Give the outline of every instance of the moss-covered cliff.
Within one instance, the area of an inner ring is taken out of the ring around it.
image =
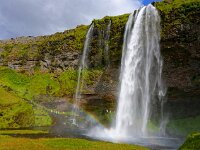
[[[163,72],[168,88],[168,99],[174,102],[168,104],[175,108],[180,110],[174,113],[175,109],[172,111],[177,117],[184,114],[192,116],[194,112],[197,114],[197,112],[193,111],[193,107],[194,109],[200,108],[199,102],[200,92],[200,58],[200,26],[200,2],[196,0],[174,0],[170,3],[166,2],[157,3],[156,5],[160,12],[162,20],[161,46],[161,50],[164,60],[164,67]],[[184,102],[187,107],[182,107]],[[183,102],[176,102],[178,100]]]
[[[34,37],[23,37],[4,41],[0,41],[0,65],[3,66],[0,71],[0,85],[3,89],[8,88],[21,98],[40,102],[39,96],[45,96],[49,95],[55,97],[60,97],[67,96],[72,98],[75,90],[77,77],[77,71],[83,48],[85,37],[89,26],[81,25],[74,29],[48,36]],[[161,36],[161,50],[164,61],[163,75],[168,88],[168,92],[167,96],[169,100],[166,105],[170,113],[170,117],[174,119],[180,119],[190,117],[194,117],[200,115],[200,103],[199,99],[200,95],[200,21],[200,4],[199,0],[165,0],[154,4],[160,12],[162,29]],[[88,64],[89,62],[89,69],[85,71],[85,75],[86,85],[83,89],[84,98],[88,100],[83,106],[89,111],[95,111],[96,114],[105,114],[107,109],[114,111],[115,106],[118,80],[119,76],[119,69],[120,65],[124,31],[126,22],[128,19],[129,14],[119,16],[111,17],[107,16],[99,20],[93,20],[94,26],[94,30],[91,43]],[[111,26],[109,33],[109,39],[106,40],[107,28],[110,22]],[[105,54],[105,48],[107,44],[110,50]],[[103,104],[101,109],[96,110],[100,104],[99,100]],[[107,121],[103,117],[101,121]],[[106,61],[109,60],[109,65]],[[93,107],[88,107],[92,105]]]

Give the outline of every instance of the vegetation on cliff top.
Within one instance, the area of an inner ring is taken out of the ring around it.
[[[164,1],[155,3],[156,8],[160,11],[162,23],[162,39],[164,39],[169,35],[170,29],[174,28],[175,26],[177,29],[181,29],[182,24],[185,23],[192,24],[195,20],[192,19],[193,15],[193,14],[197,14],[200,13],[200,1],[198,0],[173,0],[169,1],[165,0]],[[171,34],[177,34],[172,32]]]
[[[47,53],[54,55],[64,52],[71,51],[81,51],[83,48],[84,41],[88,26],[81,25],[83,26],[79,26],[75,29],[67,30],[65,32],[61,33],[57,33],[49,36],[31,37],[23,37],[0,42],[0,56],[5,64],[10,61],[15,60],[20,60],[22,64],[28,60],[40,60],[44,58],[44,54]]]

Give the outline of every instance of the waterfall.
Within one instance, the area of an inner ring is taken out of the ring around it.
[[[74,125],[78,125],[76,118],[77,114],[78,116],[79,110],[79,102],[81,98],[81,94],[82,88],[84,84],[83,71],[86,67],[87,69],[87,58],[89,50],[91,40],[93,32],[94,24],[92,24],[89,29],[87,33],[86,38],[84,43],[84,47],[82,56],[78,72],[78,77],[76,90],[75,97],[75,101],[73,111],[73,115],[72,122]]]
[[[104,50],[105,52],[104,51],[105,55],[104,54],[105,57],[106,66],[108,66],[110,65],[109,58],[109,45],[110,35],[111,23],[111,19],[108,24],[106,29],[106,33],[104,42],[105,46]]]
[[[160,19],[159,14],[155,7],[150,4],[136,11],[130,15],[125,28],[121,64],[119,88],[118,103],[115,120],[113,122],[111,128],[107,128],[99,124],[93,127],[88,131],[87,135],[93,138],[107,141],[134,144],[146,146],[155,149],[161,148],[165,149],[177,149],[182,143],[181,139],[165,136],[165,127],[167,123],[167,119],[164,115],[163,110],[165,99],[166,89],[162,80],[162,72],[163,62],[160,51]],[[160,131],[156,131],[152,132],[150,128],[155,120],[158,128],[160,125]]]
[[[77,117],[78,116],[80,111],[79,108],[79,102],[81,98],[81,92],[84,85],[84,81],[83,72],[87,67],[87,63],[88,53],[90,48],[90,44],[93,32],[94,26],[94,24],[92,24],[89,29],[87,33],[86,38],[84,45],[83,54],[81,60],[81,61],[78,72],[78,77],[76,90],[75,97],[75,101],[73,111],[72,125],[73,124],[77,126],[78,126],[78,122]],[[104,41],[104,49],[106,65],[108,66],[109,64],[109,42],[108,44],[110,37],[110,32],[111,24],[111,20],[110,20],[107,26],[105,33],[105,37],[103,37]],[[100,44],[101,46],[101,41]]]
[[[123,50],[121,66],[120,79],[120,87],[119,91],[118,104],[116,116],[116,121],[115,125],[113,129],[116,135],[118,135],[121,137],[126,137],[130,136],[141,137],[148,135],[148,129],[147,127],[152,108],[152,101],[156,100],[156,97],[161,100],[165,93],[164,87],[162,83],[162,58],[161,58],[159,42],[160,40],[160,19],[157,9],[151,5],[148,5],[135,12],[136,13],[130,15],[125,29]]]

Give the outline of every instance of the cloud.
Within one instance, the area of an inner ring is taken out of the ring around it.
[[[20,36],[33,36],[50,34],[72,28],[80,24],[89,24],[92,20],[97,18],[101,18],[107,15],[111,16],[116,15],[132,12],[136,9],[142,5],[140,0],[1,0],[0,9],[0,39],[4,39],[9,38]]]

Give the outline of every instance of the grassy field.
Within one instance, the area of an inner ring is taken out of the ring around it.
[[[86,150],[148,150],[148,148],[143,147],[139,146],[123,144],[116,144],[107,142],[103,142],[91,141],[83,139],[62,138],[37,138],[37,139],[13,137],[9,135],[16,134],[21,135],[26,134],[24,135],[33,134],[44,134],[48,132],[42,131],[22,130],[3,130],[5,131],[0,131],[0,150],[28,150],[26,149],[35,150],[81,150],[79,149]]]
[[[1,136],[4,135],[13,135],[14,134],[18,135],[22,135],[37,134],[47,134],[48,132],[48,131],[34,130],[19,130],[15,129],[17,130],[0,130],[0,134]]]

